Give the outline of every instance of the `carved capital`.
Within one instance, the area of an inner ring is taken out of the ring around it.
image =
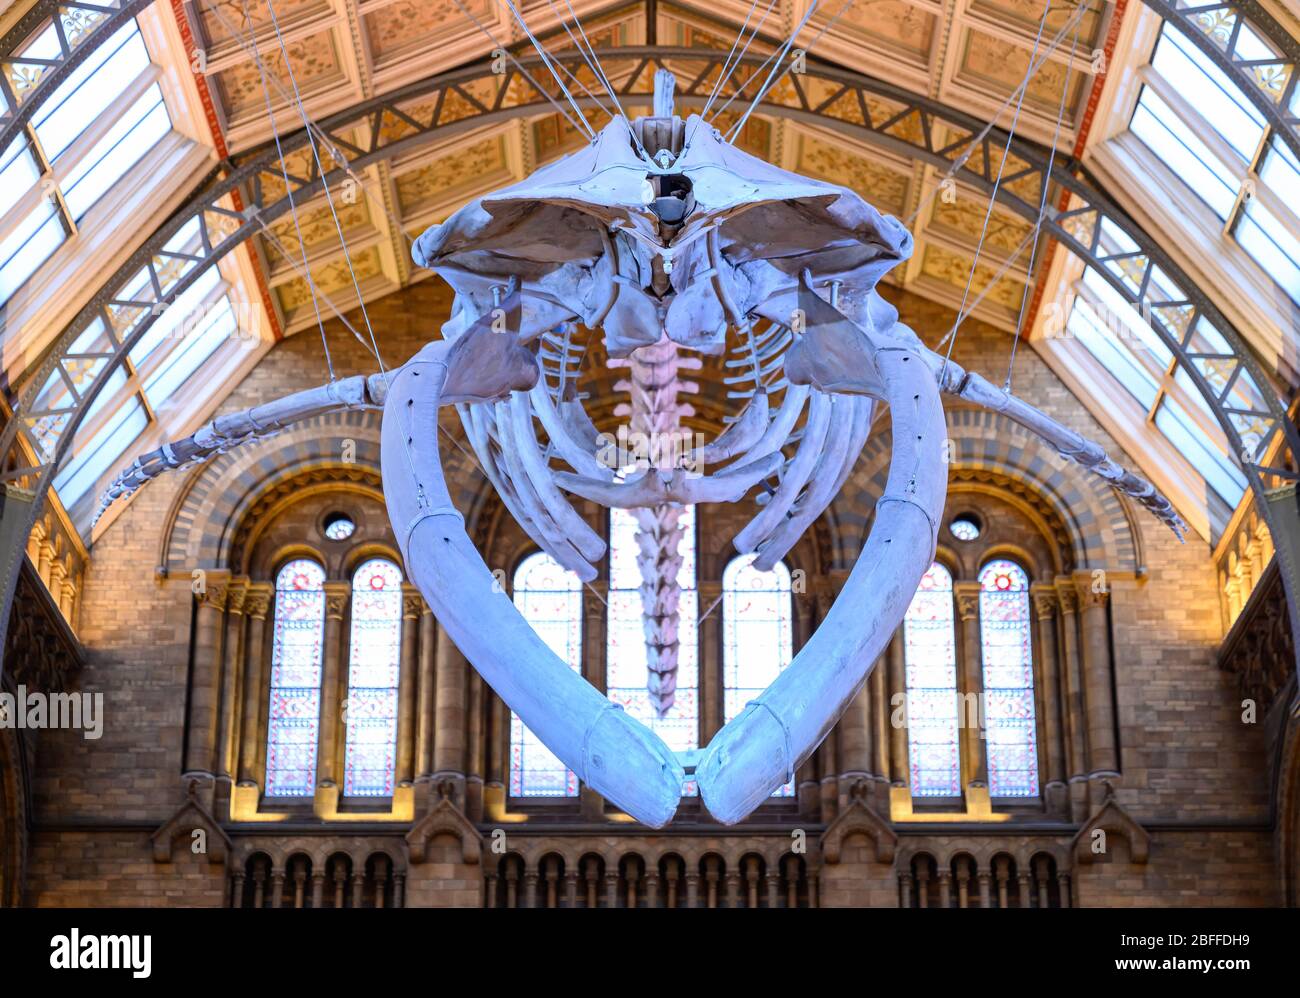
[[[268,614],[274,590],[269,583],[255,583],[248,586],[244,600],[244,612],[251,619],[264,620]]]
[[[231,583],[228,589],[226,608],[233,614],[242,614],[248,593],[247,580],[240,579]]]
[[[1090,576],[1082,576],[1075,579],[1075,588],[1078,599],[1078,605],[1081,611],[1104,607],[1109,596],[1109,591],[1103,578],[1095,579]]]
[[[1049,620],[1055,615],[1058,606],[1059,599],[1055,591],[1049,588],[1030,587],[1036,615],[1039,620]]]
[[[406,582],[402,585],[403,601],[403,619],[416,620],[422,614],[424,606],[423,599],[417,587]]]
[[[199,595],[200,605],[218,612],[224,612],[227,604],[228,586],[224,581],[214,582],[210,581]]]
[[[959,617],[964,621],[977,619],[979,612],[979,599],[981,591],[980,584],[973,582],[959,582],[954,585],[954,593]]]
[[[344,616],[351,590],[350,583],[343,581],[327,581],[324,586],[326,609],[326,618],[341,620]]]
[[[1056,590],[1059,601],[1061,614],[1075,614],[1078,609],[1078,592],[1069,579],[1057,579]]]

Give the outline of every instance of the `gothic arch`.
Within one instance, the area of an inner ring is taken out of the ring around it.
[[[268,513],[294,489],[319,484],[347,485],[382,500],[379,447],[380,415],[377,411],[353,410],[323,415],[298,424],[270,438],[226,452],[192,470],[173,503],[161,538],[158,564],[163,574],[186,574],[195,569],[236,568],[257,512]],[[487,482],[468,454],[452,444],[444,449],[444,470],[452,500],[465,516],[467,530],[474,534],[479,517],[494,515]],[[354,451],[344,456],[344,440],[354,441]]]
[[[1054,450],[999,413],[956,406],[946,413],[952,460],[950,473],[957,481],[972,480],[977,472],[989,472],[1023,486],[1018,498],[1047,524],[1053,521],[1064,526],[1066,547],[1076,567],[1138,573],[1144,566],[1140,540],[1124,501],[1104,482],[1058,456]],[[893,435],[887,429],[872,436],[851,477],[827,513],[831,536],[833,567],[845,569],[852,567],[868,530],[877,498],[884,492]]]

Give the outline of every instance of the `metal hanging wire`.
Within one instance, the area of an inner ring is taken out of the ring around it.
[[[579,111],[576,120],[554,97],[550,92],[542,87],[519,61],[511,49],[499,41],[493,33],[470,11],[465,7],[461,0],[452,0],[457,8],[492,42],[494,49],[504,52],[519,71],[538,92],[546,96],[548,100],[576,131],[587,131],[590,137],[590,129],[582,127],[587,124],[584,116]],[[543,63],[549,65],[543,55]],[[567,74],[573,79],[573,73]],[[573,110],[578,111],[576,104]]]
[[[579,105],[557,72],[552,58],[547,50],[541,44],[528,26],[513,0],[502,0],[504,2],[550,72],[553,78],[572,107],[583,131],[588,135],[589,140],[595,140],[596,134],[582,113]]]
[[[1080,25],[1087,6],[1087,0],[1083,0],[1075,6],[1075,12],[1071,18],[1053,38],[1047,47],[1036,60],[1032,56],[1024,78],[991,116],[983,128],[969,139],[965,151],[953,161],[940,179],[940,183],[922,200],[903,223],[909,229],[920,214],[928,207],[943,188],[943,182],[953,178],[992,130],[997,122],[1014,101],[1021,98],[1033,76],[1059,47],[1070,30]]]
[[[323,183],[325,196],[364,321],[382,374],[386,374],[373,328],[370,321],[341,222],[335,205],[332,191],[327,183]],[[278,20],[272,0],[266,0],[268,10],[294,97],[295,103],[305,130],[311,135],[310,125],[296,80],[296,76]],[[320,156],[320,142],[310,140],[308,144],[319,176],[323,179],[327,174]]]
[[[746,110],[730,129],[725,137],[728,142],[734,141],[734,137],[739,135],[752,112],[769,91],[776,81],[778,71],[782,68],[781,64],[796,38],[810,19],[819,8],[820,0],[813,0],[802,18],[784,41],[776,53],[776,57],[766,80],[760,87]]]
[[[827,32],[831,30],[855,0],[845,0],[836,12],[804,48],[805,53],[810,52]],[[776,86],[791,70],[793,64],[785,66],[772,82],[771,86]],[[714,116],[715,120],[743,90],[742,86],[719,110]],[[760,65],[755,75],[761,72],[778,53],[774,52]],[[760,92],[750,110],[770,91],[770,87]],[[879,0],[867,0],[866,6]],[[792,38],[796,36],[801,28],[797,28]]]
[[[755,24],[751,33],[740,53],[736,55],[737,47],[744,36],[758,4],[758,0],[752,0],[744,22],[739,30],[721,70],[700,113],[701,119],[706,117],[714,101],[720,93],[723,86],[749,49],[775,5],[776,0],[769,0],[760,20]],[[734,55],[736,61],[734,66],[732,60]]]
[[[1009,154],[1022,109],[1030,76],[1027,72],[1008,131],[997,173],[987,206],[983,223],[964,290],[962,301],[953,325],[953,333],[949,339],[945,354],[944,363],[940,373],[940,382],[942,383],[957,337],[957,332],[965,316],[970,293],[987,235],[989,225]],[[1051,9],[1050,3],[1044,5],[1044,10],[1035,38],[1034,48],[1030,57],[1030,67],[1038,51]],[[1081,7],[1087,0],[1082,0]]]
[[[1022,331],[1031,288],[1035,283],[1034,271],[1042,228],[1048,202],[1051,176],[1057,152],[1063,123],[1065,106],[1072,76],[1082,24],[1081,17],[1075,28],[1058,110],[1048,162],[1043,178],[1038,215],[1033,231],[1033,242],[1028,263],[1028,278],[1022,291],[1022,298],[1003,388],[1007,393],[1011,391],[1014,362]]]
[[[280,133],[274,116],[269,87],[263,86],[267,111],[281,168],[282,177],[294,226],[302,252],[302,262],[320,334],[330,382],[336,380],[325,329],[317,298],[317,289],[308,265],[306,245],[302,235],[301,225],[281,141]],[[267,77],[260,55],[254,46],[253,53],[260,77],[265,81]],[[240,0],[244,22],[252,28],[246,0]]]

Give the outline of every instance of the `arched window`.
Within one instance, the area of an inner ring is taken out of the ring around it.
[[[980,572],[980,621],[982,650],[986,751],[991,795],[1001,797],[1037,797],[1038,785],[1033,670],[1028,576],[1019,565],[1004,558],[989,561]]]
[[[513,583],[513,600],[520,612],[547,645],[576,671],[582,671],[582,583],[575,574],[562,568],[551,556],[539,552],[526,557],[516,571]],[[578,795],[578,778],[511,712],[510,797],[573,797]]]
[[[906,701],[909,748],[911,794],[915,797],[955,797],[961,794],[961,773],[958,731],[956,651],[952,576],[944,566],[936,562],[924,574],[905,617],[904,629]]]
[[[697,749],[699,732],[698,605],[696,565],[695,508],[688,506],[683,509],[677,523],[684,532],[678,550],[682,560],[677,578],[680,588],[678,636],[679,645],[675,700],[664,716],[659,717],[649,694],[640,570],[638,566],[637,520],[633,512],[615,507],[610,514],[610,577],[607,620],[607,693],[630,715],[654,730],[675,753]],[[695,792],[694,782],[689,780],[683,791],[689,795]]]
[[[350,660],[345,720],[346,732],[344,796],[391,796],[394,789],[402,617],[402,573],[396,564],[382,557],[365,561],[354,572],[352,583]]]
[[[325,606],[324,569],[312,559],[296,559],[283,566],[276,577],[272,662],[269,699],[265,796],[272,797],[310,796],[314,794],[320,717],[320,696]]]
[[[753,567],[754,554],[734,558],[726,567],[722,576],[724,648],[723,675],[725,720],[729,721],[742,712],[747,703],[764,691],[793,658],[791,575],[784,563],[778,561],[770,572],[760,572]],[[790,797],[795,793],[792,781],[777,790],[773,796]]]

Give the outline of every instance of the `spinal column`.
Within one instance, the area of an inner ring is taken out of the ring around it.
[[[663,717],[674,704],[678,658],[680,544],[685,533],[680,523],[683,507],[678,504],[665,504],[631,510],[637,522],[638,564],[648,671],[648,690],[658,716]],[[679,357],[677,345],[664,336],[657,343],[634,350],[627,361],[610,360],[610,366],[626,367],[629,377],[617,383],[616,390],[630,392],[631,403],[617,406],[614,414],[629,418],[635,457],[644,457],[651,467],[667,471],[681,467],[688,448],[680,418],[694,414],[691,405],[678,402],[679,392],[698,392],[698,383],[679,378],[679,368],[700,368],[699,358]]]

